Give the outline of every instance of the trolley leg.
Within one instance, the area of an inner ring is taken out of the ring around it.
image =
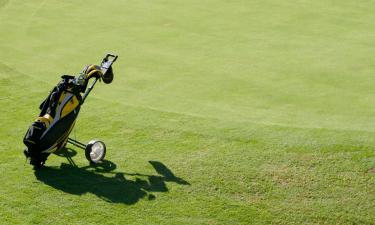
[[[84,150],[86,149],[86,145],[76,140],[69,138],[68,138],[67,142],[75,146]]]

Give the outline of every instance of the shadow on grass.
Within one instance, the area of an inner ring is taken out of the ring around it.
[[[135,173],[113,172],[116,168],[116,164],[106,160],[99,164],[78,168],[71,157],[75,155],[72,150],[67,149],[68,157],[63,154],[59,156],[66,156],[70,164],[63,163],[60,167],[45,167],[35,171],[35,175],[38,180],[54,188],[70,194],[79,195],[87,193],[91,193],[108,202],[114,203],[135,204],[140,199],[146,197],[150,200],[156,199],[152,192],[168,192],[166,182],[172,182],[183,185],[190,185],[187,181],[175,176],[171,170],[161,162],[155,161],[148,161],[159,175],[151,175]]]

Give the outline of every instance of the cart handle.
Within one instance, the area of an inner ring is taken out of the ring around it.
[[[117,59],[118,57],[119,56],[111,53],[107,53],[104,59],[103,60],[102,64],[108,61],[109,61],[109,57],[113,57],[113,59],[111,60],[113,64]]]

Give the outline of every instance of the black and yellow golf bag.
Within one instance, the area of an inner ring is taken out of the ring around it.
[[[68,138],[75,124],[76,119],[79,113],[80,108],[98,80],[102,80],[106,84],[112,83],[113,75],[112,65],[118,57],[115,55],[107,54],[100,66],[96,65],[92,65],[86,66],[82,72],[76,77],[68,75],[63,75],[61,80],[52,90],[45,100],[40,104],[39,109],[41,110],[39,115],[26,132],[23,141],[27,147],[24,151],[25,156],[30,159],[30,163],[36,168],[42,167],[50,154],[65,147],[68,142],[78,147],[85,149],[86,157],[91,163],[96,163],[100,161],[104,158],[106,149],[105,144],[100,141],[91,141],[87,146],[76,140]],[[89,82],[92,78],[93,80],[88,88]]]

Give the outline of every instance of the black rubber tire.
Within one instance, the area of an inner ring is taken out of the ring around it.
[[[105,146],[104,142],[96,140],[91,140],[87,145],[85,149],[85,154],[86,158],[90,163],[94,163],[95,164],[100,162],[105,158],[106,152],[106,144]],[[99,143],[103,145],[103,152],[101,156],[97,159],[93,160],[90,156],[91,151],[92,153],[92,148],[95,143]]]

